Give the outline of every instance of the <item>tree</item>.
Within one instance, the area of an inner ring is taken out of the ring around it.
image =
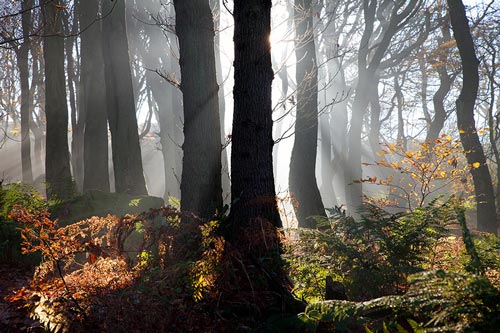
[[[83,121],[85,125],[84,130],[84,167],[83,190],[97,189],[108,192],[110,191],[108,163],[108,135],[106,105],[106,92],[102,43],[102,26],[100,21],[96,21],[98,12],[99,0],[85,0],[80,3],[80,24],[82,28],[81,39],[81,62],[80,115],[85,115]]]
[[[42,17],[44,28],[44,40],[43,49],[45,68],[45,91],[46,133],[46,156],[45,165],[46,169],[47,197],[52,198],[66,199],[71,195],[71,175],[69,158],[68,137],[68,111],[66,99],[66,94],[64,64],[64,40],[61,36],[62,32],[62,11],[64,7],[61,0],[41,0],[42,13]]]
[[[318,131],[318,72],[314,37],[312,0],[296,0],[294,16],[296,33],[295,42],[295,50],[297,62],[296,70],[297,92],[297,104],[295,128],[295,139],[291,157],[289,179],[290,191],[297,202],[295,210],[299,226],[311,228],[315,226],[314,216],[326,216],[325,211],[318,187],[315,174],[316,166]]]
[[[441,34],[436,40],[439,44],[435,52],[436,54],[435,66],[439,77],[440,85],[433,95],[434,115],[433,119],[431,121],[429,116],[424,113],[428,123],[428,129],[426,139],[426,141],[431,142],[438,138],[447,117],[446,109],[444,104],[445,98],[449,92],[455,78],[455,75],[451,76],[448,72],[448,66],[447,66],[449,51],[449,44],[451,37],[448,22],[450,17],[444,16],[439,16],[438,18]]]
[[[271,311],[298,313],[303,309],[293,299],[286,287],[291,287],[286,277],[280,255],[281,247],[277,229],[282,225],[276,202],[272,160],[273,141],[272,134],[272,124],[271,85],[273,77],[270,49],[271,12],[272,0],[234,0],[234,27],[235,58],[234,63],[234,107],[231,162],[231,200],[232,204],[229,220],[229,225],[225,225],[228,256],[238,271],[242,265],[247,278],[241,278],[233,296],[241,299],[241,295],[248,295],[253,308],[260,309],[253,315],[261,320],[272,313]],[[234,281],[232,272],[230,276],[225,276],[226,281]],[[259,289],[254,291],[253,282],[258,282]],[[234,303],[230,301],[229,306]]]
[[[471,165],[479,163],[479,167],[471,169],[474,185],[476,198],[478,229],[482,231],[489,232],[496,234],[498,225],[496,215],[495,200],[491,177],[489,171],[483,149],[478,136],[475,124],[474,115],[474,111],[479,83],[479,78],[478,69],[479,61],[476,56],[474,44],[470,30],[464,6],[462,0],[447,0],[453,33],[458,47],[462,64],[463,80],[462,88],[459,96],[456,102],[457,124],[459,131],[461,140],[468,163]]]
[[[221,134],[219,114],[218,87],[217,83],[214,44],[214,24],[210,7],[208,0],[187,1],[183,0],[173,0],[176,14],[176,32],[179,40],[181,79],[180,87],[183,94],[184,120],[184,130],[183,159],[181,183],[181,210],[197,213],[203,218],[208,219],[213,216],[216,211],[222,209],[221,166]]]
[[[272,134],[272,123],[271,85],[273,78],[270,49],[270,12],[272,4],[271,0],[235,0],[234,5],[234,19],[235,23],[234,42],[235,46],[234,75],[235,84],[233,92],[234,96],[234,107],[231,162],[231,200],[232,204],[230,218],[233,224],[240,230],[244,226],[262,219],[269,221],[276,227],[281,227],[281,221],[277,208],[272,162],[273,139]]]
[[[103,21],[103,48],[108,118],[111,137],[114,175],[116,192],[122,192],[139,195],[147,194],[142,164],[134,98],[125,20],[125,0],[103,1],[103,12],[106,17]]]
[[[30,96],[29,73],[29,64],[28,60],[30,45],[30,41],[29,37],[32,20],[31,11],[26,9],[33,7],[33,0],[22,0],[21,5],[22,10],[21,19],[22,29],[24,38],[18,49],[16,48],[17,65],[19,70],[21,94],[21,156],[22,176],[23,182],[29,183],[33,183],[33,177],[31,157],[30,121],[31,117],[30,106],[31,99]]]
[[[390,1],[363,0],[363,11],[365,28],[360,41],[358,53],[358,77],[355,95],[352,105],[352,117],[348,137],[349,148],[347,162],[348,168],[345,173],[346,183],[346,199],[348,208],[354,211],[361,206],[362,188],[361,183],[352,183],[362,178],[362,169],[361,165],[362,145],[361,139],[363,127],[363,120],[369,105],[376,105],[378,110],[378,86],[381,69],[390,67],[393,63],[405,58],[413,50],[414,46],[401,49],[389,59],[384,60],[393,38],[421,9],[422,0],[400,1],[394,3]],[[379,29],[375,29],[376,19],[381,20]],[[421,44],[420,40],[425,39],[426,35],[422,33],[417,44]],[[378,117],[371,116],[373,128],[373,119],[378,123]]]

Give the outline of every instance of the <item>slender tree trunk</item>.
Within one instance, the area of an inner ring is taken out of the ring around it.
[[[218,94],[221,135],[221,142],[225,143],[227,139],[225,132],[225,123],[226,109],[224,85],[224,81],[221,58],[220,31],[220,21],[221,13],[220,0],[210,0],[213,14],[215,37],[214,43],[216,68],[217,82],[219,86]],[[230,182],[228,152],[227,148],[222,150],[221,160],[222,164],[222,177],[221,179],[224,203],[229,203],[230,197]]]
[[[33,0],[22,0],[21,7],[23,11],[21,18],[21,21],[23,33],[23,41],[17,50],[16,54],[17,58],[17,65],[19,70],[21,94],[21,154],[22,176],[23,182],[31,184],[33,181],[33,176],[31,156],[30,119],[31,121],[31,107],[32,101],[30,93],[29,78],[29,68],[28,57],[30,46],[30,42],[29,37],[31,25],[31,10],[26,10],[33,6]]]
[[[42,0],[41,2],[44,31],[45,34],[43,48],[45,68],[45,99],[46,125],[46,157],[45,161],[46,171],[47,195],[50,198],[66,199],[72,194],[72,190],[69,152],[68,143],[68,111],[66,97],[65,77],[64,66],[64,39],[60,36],[63,32],[62,25],[62,11],[64,7],[59,0]]]
[[[106,94],[109,126],[111,134],[113,163],[116,192],[128,193],[138,195],[146,195],[147,191],[144,178],[134,98],[125,20],[125,0],[116,0],[112,2],[108,1],[103,1],[103,15],[110,13],[103,21],[103,50],[105,70]]]
[[[108,133],[106,107],[106,92],[102,43],[102,27],[100,21],[96,21],[98,12],[99,0],[82,0],[80,7],[80,25],[83,30],[81,34],[81,62],[80,111],[84,118],[79,120],[84,123],[83,167],[84,165],[83,190],[87,191],[93,189],[109,192],[110,188],[108,161]]]
[[[176,15],[176,31],[179,41],[181,77],[181,90],[183,94],[184,120],[184,129],[183,160],[181,184],[181,210],[189,212],[193,212],[205,219],[211,218],[217,210],[222,209],[221,164],[221,142],[218,94],[214,48],[214,27],[210,8],[208,0],[199,0],[193,1],[175,0],[174,4]]]
[[[66,67],[67,77],[67,84],[69,96],[69,102],[71,118],[71,163],[75,184],[78,191],[82,191],[83,187],[83,179],[84,175],[83,164],[83,130],[84,114],[82,117],[81,109],[78,108],[77,99],[76,83],[78,80],[76,71],[79,64],[74,54],[74,49],[78,47],[76,44],[76,35],[78,31],[78,12],[79,2],[75,1],[73,14],[75,18],[71,23],[69,19],[69,13],[65,13],[63,17],[65,28],[65,33],[71,37],[65,38]]]
[[[33,72],[31,87],[33,104],[32,108],[30,128],[34,135],[34,141],[33,143],[34,153],[33,165],[39,169],[43,175],[43,158],[44,154],[43,150],[44,146],[44,140],[43,125],[41,119],[44,116],[45,92],[43,88],[44,83],[42,78],[44,70],[44,68],[39,45],[32,43],[31,48]],[[39,110],[38,114],[33,112],[34,110],[35,96],[39,106]]]
[[[299,227],[315,228],[314,216],[326,216],[315,175],[316,165],[318,130],[318,112],[317,108],[318,88],[318,74],[314,36],[311,0],[296,0],[294,17],[296,33],[295,42],[297,65],[296,71],[297,91],[297,105],[295,129],[295,139],[291,157],[289,179],[290,191],[297,203],[295,211]]]
[[[441,48],[438,52],[438,65],[436,68],[439,78],[440,84],[437,90],[433,95],[434,117],[430,123],[426,138],[426,142],[432,142],[438,138],[446,120],[447,116],[444,104],[445,99],[450,90],[454,80],[447,72],[447,66],[449,50],[442,47],[442,45],[449,42],[451,38],[449,27],[445,26],[447,23],[443,22],[441,30],[443,35],[441,40],[439,40]]]
[[[494,192],[490,175],[481,143],[476,130],[474,116],[474,109],[479,83],[478,67],[479,63],[475,53],[474,43],[470,31],[464,5],[461,0],[448,0],[449,13],[453,31],[462,62],[463,80],[463,85],[459,96],[456,102],[457,122],[461,140],[468,163],[472,165],[479,162],[479,167],[472,167],[471,171],[473,179],[475,190],[477,209],[478,230],[496,234],[498,225],[496,215]]]

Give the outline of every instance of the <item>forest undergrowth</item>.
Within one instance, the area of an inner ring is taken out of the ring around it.
[[[3,331],[102,332],[130,331],[135,332],[385,332],[497,332],[500,309],[500,239],[495,236],[469,232],[461,202],[455,198],[444,200],[438,199],[409,213],[391,213],[372,204],[366,204],[360,218],[355,220],[339,208],[331,209],[328,218],[318,219],[316,229],[285,230],[277,236],[269,222],[259,221],[233,244],[225,240],[218,220],[202,223],[195,215],[179,212],[178,207],[167,206],[141,213],[119,216],[93,217],[61,228],[50,216],[50,207],[44,203],[27,187],[16,187],[17,196],[3,194],[2,198],[12,209],[2,215],[2,228],[11,228],[21,233],[5,233],[11,245],[17,241],[25,254],[38,253],[42,258],[31,276],[29,266],[12,263],[1,268],[8,273],[0,283],[3,292],[1,326]],[[284,311],[274,300],[284,287],[308,308]],[[283,267],[276,267],[268,263],[282,246]],[[287,269],[291,278],[284,281],[274,279],[277,269]],[[343,291],[332,298],[327,292],[332,283]],[[453,226],[462,233],[449,233]]]

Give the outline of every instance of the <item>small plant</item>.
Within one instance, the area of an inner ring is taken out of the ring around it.
[[[387,188],[387,193],[382,196],[366,196],[365,199],[369,202],[381,206],[388,206],[412,210],[423,207],[440,195],[447,192],[456,193],[461,193],[467,196],[467,200],[472,199],[473,189],[470,180],[470,169],[479,168],[479,163],[467,164],[463,155],[460,140],[455,140],[449,135],[444,134],[433,142],[415,142],[413,150],[407,150],[401,143],[393,144],[386,143],[381,151],[376,154],[382,158],[374,163],[363,163],[367,166],[371,166],[374,170],[386,175],[381,177],[371,176],[355,181]]]

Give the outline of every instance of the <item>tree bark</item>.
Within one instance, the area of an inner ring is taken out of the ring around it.
[[[312,4],[312,0],[296,0],[294,16],[296,34],[295,41],[295,50],[297,62],[296,70],[297,92],[297,103],[294,144],[291,157],[289,177],[289,183],[290,191],[296,201],[295,212],[299,227],[314,228],[316,224],[313,216],[326,216],[325,211],[318,187],[315,174],[316,166],[318,131],[318,111],[317,107],[318,89],[318,74],[315,43],[314,38]]]
[[[61,36],[62,32],[62,13],[63,7],[60,0],[42,0],[41,3],[44,28],[44,42],[43,46],[45,69],[45,102],[46,124],[46,158],[45,162],[46,170],[47,196],[52,199],[65,199],[71,196],[72,191],[69,150],[68,145],[68,112],[66,94],[64,64],[64,40]]]
[[[272,70],[269,38],[271,29],[270,20],[271,0],[235,0],[234,7],[235,30],[234,34],[235,52],[234,68],[235,72],[233,129],[232,138],[231,169],[232,185],[231,183],[232,205],[230,219],[234,225],[245,225],[260,219],[267,220],[277,227],[281,227],[281,221],[277,208],[272,161],[273,140],[272,135],[272,118],[271,87],[274,74]]]
[[[197,0],[193,1],[175,0],[174,4],[176,15],[176,31],[179,41],[181,77],[181,90],[183,94],[184,120],[184,128],[183,161],[181,183],[181,210],[198,214],[204,219],[209,219],[222,208],[221,167],[221,135],[219,113],[218,88],[216,76],[216,70],[214,46],[214,25],[208,0]]]
[[[108,1],[103,1],[103,15],[110,14],[103,21],[103,50],[105,70],[106,94],[109,126],[111,134],[113,164],[116,192],[127,193],[137,195],[146,195],[147,191],[144,178],[136,115],[132,77],[130,65],[125,18],[125,0],[115,0],[114,2]]]
[[[99,0],[85,0],[81,2],[80,19],[80,25],[83,31],[81,35],[81,67],[80,106],[81,114],[85,115],[84,121],[83,148],[84,169],[83,184],[83,191],[95,189],[110,192],[108,157],[108,133],[106,107],[106,92],[102,43],[102,26],[100,21],[96,21],[98,12]]]
[[[479,167],[472,167],[471,169],[475,190],[477,209],[477,226],[479,230],[496,234],[498,225],[496,215],[494,192],[491,178],[482,146],[476,130],[474,116],[474,109],[479,83],[479,79],[478,68],[479,62],[476,56],[474,44],[470,31],[464,5],[461,0],[447,0],[452,28],[462,62],[463,84],[460,94],[456,102],[457,122],[458,127],[462,144],[465,151],[467,161],[471,166],[475,163],[479,163]]]

